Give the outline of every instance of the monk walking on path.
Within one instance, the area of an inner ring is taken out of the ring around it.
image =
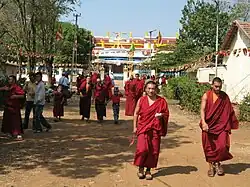
[[[141,97],[138,102],[135,110],[134,117],[134,128],[133,133],[137,134],[137,146],[135,155],[134,164],[139,167],[138,178],[142,179],[146,177],[147,180],[152,180],[152,176],[150,170],[157,167],[157,165],[160,149],[161,136],[166,136],[167,132],[167,129],[169,114],[168,106],[166,100],[156,94],[157,86],[155,82],[149,79],[145,86],[146,96]],[[144,171],[145,167],[147,168],[145,174]]]
[[[216,172],[219,176],[224,175],[223,167],[222,169],[220,162],[223,161],[228,160],[233,158],[229,151],[230,145],[230,139],[229,135],[231,134],[231,129],[238,129],[238,121],[235,115],[232,105],[228,96],[225,92],[221,91],[222,85],[222,80],[217,77],[212,80],[212,89],[208,91],[203,95],[201,103],[201,119],[200,126],[202,130],[202,142],[205,155],[207,161],[209,165],[208,176],[213,177]]]

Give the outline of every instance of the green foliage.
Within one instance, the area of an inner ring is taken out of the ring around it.
[[[216,30],[217,18],[218,16],[219,34],[219,46],[223,41],[226,33],[233,20],[241,18],[245,16],[249,13],[247,6],[237,5],[233,7],[229,6],[229,4],[221,1],[215,0],[209,2],[201,0],[188,0],[182,11],[182,16],[180,20],[181,27],[179,35],[179,39],[177,41],[177,45],[173,53],[163,54],[156,54],[153,60],[151,65],[153,68],[162,69],[170,67],[177,66],[195,61],[201,57],[206,55],[216,50]]]
[[[199,113],[200,109],[200,104],[202,95],[210,88],[210,85],[198,84],[196,81],[185,76],[181,77],[175,78],[169,80],[167,85],[165,86],[163,90],[163,94],[166,98],[173,99],[177,99],[180,101],[180,105],[184,106],[185,107],[189,110],[193,112]]]
[[[250,94],[248,94],[243,100],[241,104],[239,106],[240,114],[239,119],[242,121],[250,121]]]
[[[72,23],[62,22],[61,25],[62,25],[63,35],[63,39],[56,44],[57,51],[57,55],[58,55],[55,60],[55,62],[62,63],[70,63],[72,60],[72,52],[73,48],[75,31],[75,27]],[[90,31],[87,30],[83,28],[78,28],[77,35],[77,41],[78,43],[77,48],[77,52],[78,54],[77,59],[78,63],[83,63],[87,61],[88,61],[92,48],[94,47],[92,43],[92,37]]]

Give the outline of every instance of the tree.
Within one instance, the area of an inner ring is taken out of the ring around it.
[[[74,38],[76,30],[75,26],[73,24],[65,22],[61,22],[63,23],[59,23],[62,25],[63,35],[63,39],[57,43],[57,55],[56,62],[61,63],[71,63],[72,61],[72,53],[74,42]],[[94,47],[92,43],[92,37],[90,31],[87,30],[83,28],[78,28],[77,31],[77,54],[78,52],[77,59],[78,63],[83,64],[87,62],[88,62],[93,46]]]
[[[231,16],[233,20],[239,20],[237,19],[244,21],[250,21],[250,3],[237,3],[232,9],[232,14]]]
[[[156,55],[155,59],[152,61],[152,65],[156,67],[163,67],[174,66],[184,64],[195,60],[207,54],[215,51],[216,45],[216,31],[217,15],[219,22],[219,44],[221,44],[226,33],[232,21],[231,12],[231,8],[225,3],[220,3],[218,4],[214,3],[210,3],[199,0],[188,0],[182,11],[182,16],[180,20],[181,26],[179,39],[177,40],[177,44],[176,48],[174,52],[170,54],[164,54]]]

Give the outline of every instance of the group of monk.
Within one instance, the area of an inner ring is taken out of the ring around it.
[[[224,176],[224,171],[220,162],[234,158],[229,151],[230,145],[230,138],[231,130],[238,128],[239,124],[229,98],[225,92],[221,91],[222,85],[222,81],[219,77],[213,78],[211,89],[204,94],[201,101],[201,116],[200,127],[202,131],[202,143],[205,157],[209,167],[207,174],[210,177],[214,177],[217,172],[217,176]],[[137,136],[137,143],[134,161],[134,165],[139,167],[138,175],[139,179],[143,179],[152,180],[151,168],[156,168],[159,156],[161,136],[166,136],[168,125],[169,112],[167,103],[165,99],[157,95],[157,84],[152,79],[145,82],[144,90],[146,94],[138,99],[134,113],[133,133]],[[128,94],[128,96],[136,99],[136,89],[141,90],[140,84],[133,87],[134,81],[130,86],[133,94]]]
[[[125,114],[134,117],[133,128],[133,134],[137,139],[137,143],[134,161],[134,165],[138,166],[139,169],[137,174],[140,179],[152,180],[151,167],[156,169],[160,151],[161,136],[166,136],[168,127],[169,113],[168,105],[166,99],[158,95],[157,82],[151,78],[147,80],[136,74],[134,79],[133,75],[125,84],[126,105]],[[222,87],[222,80],[217,77],[213,79],[211,89],[204,94],[201,100],[201,116],[200,127],[202,131],[202,143],[205,156],[209,166],[207,175],[212,178],[216,173],[220,176],[224,175],[224,170],[220,162],[234,158],[229,151],[230,145],[230,135],[232,129],[237,129],[239,124],[229,98],[225,92],[221,91]],[[102,122],[105,115],[106,117],[106,105],[109,100],[113,100],[113,111],[118,110],[119,116],[119,105],[121,94],[116,88],[112,94],[112,80],[107,73],[102,81],[98,73],[94,73],[80,78],[77,86],[80,96],[80,114],[83,120],[89,120],[92,94],[94,99],[98,122]],[[8,91],[8,95],[5,103],[2,128],[2,132],[9,133],[19,139],[22,132],[20,105],[20,101],[24,96],[24,90],[16,84],[16,76],[9,76],[9,80],[8,85],[4,86],[0,90]],[[42,80],[42,74],[38,72],[31,80],[37,80],[34,90],[30,96],[30,103],[35,109],[35,118],[34,129],[37,134],[42,131],[41,123],[45,120],[42,115],[43,108],[45,103],[45,89]],[[45,129],[49,130],[51,127],[48,123]]]
[[[94,72],[86,76],[80,76],[78,79],[77,84],[77,88],[78,92],[80,95],[80,100],[79,104],[80,110],[80,115],[82,116],[82,120],[86,120],[88,123],[90,116],[90,111],[92,100],[92,95],[94,100],[95,106],[95,111],[96,109],[98,123],[101,123],[106,115],[106,106],[109,101],[112,97],[112,89],[114,86],[112,82],[112,80],[108,74],[105,74],[103,82],[102,79],[101,81],[100,74]]]

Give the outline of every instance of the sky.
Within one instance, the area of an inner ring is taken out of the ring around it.
[[[180,25],[179,21],[181,17],[181,11],[188,0],[119,0],[81,0],[81,5],[75,7],[76,11],[74,13],[80,13],[79,21],[78,23],[80,27],[83,27],[89,30],[96,36],[105,36],[109,31],[110,33],[117,32],[132,32],[133,36],[142,37],[144,36],[145,32],[156,29],[161,31],[163,36],[175,37],[179,29]],[[61,17],[61,21],[66,21],[74,23],[73,12],[67,16]],[[158,35],[157,31],[154,35]]]

